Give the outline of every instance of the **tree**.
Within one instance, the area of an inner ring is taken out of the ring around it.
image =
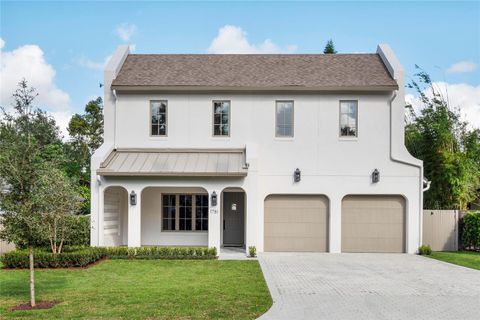
[[[83,169],[90,165],[89,164],[90,158],[93,152],[100,147],[103,142],[103,104],[102,100],[99,96],[97,99],[89,101],[85,107],[85,113],[82,115],[76,114],[72,116],[68,126],[68,130],[71,137],[71,142],[77,152],[81,157]]]
[[[74,176],[78,178],[79,188],[80,195],[85,199],[80,208],[80,213],[85,214],[90,213],[90,159],[94,151],[100,147],[103,142],[103,104],[102,100],[99,96],[97,99],[89,101],[85,107],[85,113],[81,115],[76,113],[71,119],[68,126],[68,130],[71,137],[70,141],[66,146],[66,151],[69,161],[67,171],[70,176]]]
[[[419,70],[414,79],[408,86],[417,92],[422,106],[420,113],[416,113],[411,105],[407,106],[410,118],[406,126],[405,139],[407,148],[411,154],[424,161],[424,175],[432,181],[430,189],[425,193],[424,202],[425,207],[433,209],[466,209],[469,202],[475,200],[477,188],[480,184],[480,131],[469,129],[468,124],[461,119],[459,110],[450,106],[448,98],[435,85],[428,74],[416,66]]]
[[[45,166],[39,175],[39,178],[33,189],[33,199],[35,205],[41,213],[43,225],[50,244],[51,249],[53,254],[61,253],[65,240],[69,235],[70,230],[69,225],[69,216],[75,214],[78,208],[80,201],[73,182],[65,176],[65,173],[58,169],[51,166]]]
[[[324,49],[323,53],[326,54],[335,54],[338,52],[335,49],[335,47],[332,39],[329,39]]]
[[[5,108],[1,108],[2,116],[0,120],[0,181],[2,188],[0,195],[0,222],[3,228],[0,232],[0,238],[12,243],[21,248],[28,248],[29,252],[30,268],[30,303],[33,308],[35,303],[34,259],[33,250],[45,238],[46,232],[41,209],[46,205],[34,197],[41,177],[50,173],[45,172],[55,167],[61,167],[63,158],[62,149],[62,143],[59,132],[54,120],[41,110],[34,107],[33,102],[37,95],[34,88],[29,87],[26,80],[21,80],[14,94],[13,112],[7,112]]]

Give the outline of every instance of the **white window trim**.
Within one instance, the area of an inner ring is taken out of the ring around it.
[[[217,139],[229,139],[231,135],[232,125],[231,127],[232,121],[232,114],[231,116],[232,110],[232,105],[231,100],[227,99],[214,99],[216,100],[212,100],[212,138]],[[228,126],[229,130],[228,131],[228,135],[215,135],[215,102],[227,102],[229,103],[228,116]]]
[[[338,126],[337,131],[338,137],[340,141],[358,141],[359,133],[359,110],[360,108],[358,99],[341,99],[339,100],[338,109]],[[341,103],[344,102],[355,102],[357,103],[356,124],[356,135],[354,136],[342,136],[341,133]]]
[[[278,99],[280,100],[275,100],[274,115],[274,139],[278,141],[293,141],[295,138],[295,101],[292,99]],[[290,136],[277,136],[277,103],[279,102],[292,102],[293,106],[292,123],[292,135]]]
[[[149,133],[149,137],[153,139],[164,139],[168,138],[169,122],[169,115],[168,100],[166,99],[151,99],[153,100],[149,100],[149,118],[148,122],[149,128],[148,126]],[[166,130],[165,131],[165,135],[153,135],[152,132],[152,102],[165,102],[166,106],[165,119]]]

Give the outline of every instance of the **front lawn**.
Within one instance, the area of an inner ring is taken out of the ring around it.
[[[69,319],[76,318],[101,319],[254,319],[268,310],[272,301],[260,267],[257,261],[181,260],[108,260],[88,269],[74,270],[36,270],[36,282],[37,300],[57,300],[61,303],[48,310],[21,311],[9,312],[10,307],[29,300],[28,287],[28,270],[0,270],[0,319]]]
[[[435,259],[471,268],[480,270],[480,252],[462,251],[457,252],[432,252],[430,257]]]

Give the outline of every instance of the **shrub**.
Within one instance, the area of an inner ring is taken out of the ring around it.
[[[420,255],[430,255],[432,252],[432,250],[430,246],[428,245],[423,245],[419,247],[418,251]]]
[[[254,246],[250,246],[248,247],[249,251],[249,257],[256,257],[256,247]]]
[[[114,259],[207,259],[215,259],[217,255],[217,248],[193,247],[140,247],[136,248],[120,247],[112,247],[106,248],[100,247],[66,246],[62,252],[58,254],[54,254],[47,248],[37,248],[34,252],[34,268],[55,268],[84,267],[101,259],[106,257]],[[0,257],[0,261],[8,268],[29,268],[29,258],[28,251],[23,249],[19,249],[7,253]]]
[[[470,212],[465,214],[463,218],[463,222],[462,239],[463,244],[466,249],[480,250],[480,210],[475,212]]]
[[[107,248],[107,256],[113,259],[212,259],[216,258],[217,254],[216,248],[196,247],[157,247],[154,246],[150,247],[140,247],[136,248],[118,247],[111,247]]]
[[[71,216],[67,219],[68,227],[69,231],[65,240],[65,245],[76,246],[90,246],[90,216],[81,215]]]
[[[70,248],[66,248],[63,253],[54,254],[46,249],[35,249],[34,254],[34,268],[57,268],[80,267],[84,267],[98,260],[107,257],[107,251],[105,248],[95,247],[72,247]],[[4,266],[10,268],[29,268],[29,255],[27,250],[18,249],[4,254],[0,259]]]

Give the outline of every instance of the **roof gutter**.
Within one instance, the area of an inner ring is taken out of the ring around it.
[[[302,86],[283,86],[261,87],[235,86],[212,86],[190,85],[122,85],[112,84],[111,89],[124,92],[186,92],[214,92],[218,91],[227,92],[274,92],[278,91],[287,92],[349,92],[358,92],[362,91],[371,92],[389,92],[398,89],[398,85],[385,85],[363,86],[314,86],[310,87]]]

